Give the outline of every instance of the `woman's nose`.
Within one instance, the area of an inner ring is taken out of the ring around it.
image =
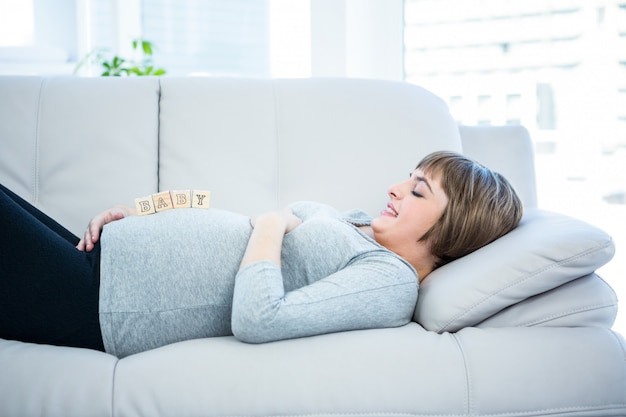
[[[390,198],[394,199],[398,199],[402,198],[402,193],[401,189],[400,184],[397,183],[390,186],[389,187],[387,191]]]
[[[398,199],[402,199],[406,194],[412,190],[414,186],[414,182],[409,178],[408,180],[398,183],[391,185],[388,189],[388,195],[392,198]]]

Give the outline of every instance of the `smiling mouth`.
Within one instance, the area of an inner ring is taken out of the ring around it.
[[[398,213],[391,202],[390,201],[387,205],[387,207],[383,212],[383,214],[393,215],[391,216],[396,217],[398,216]]]

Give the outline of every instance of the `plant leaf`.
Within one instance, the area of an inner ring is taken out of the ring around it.
[[[151,56],[153,52],[151,42],[147,41],[142,41],[142,46],[143,52],[147,55]]]
[[[113,67],[120,68],[126,61],[125,59],[118,57],[120,56],[115,56],[113,59]]]
[[[101,76],[120,76],[139,75],[137,76],[149,75],[158,76],[166,74],[166,70],[162,68],[157,68],[153,65],[151,57],[153,54],[153,44],[149,41],[139,38],[132,40],[133,51],[137,51],[140,47],[143,54],[142,60],[138,62],[131,58],[130,60],[123,58],[118,55],[111,56],[110,49],[100,48],[95,48],[82,59],[75,68],[74,73],[77,73],[80,68],[88,63],[93,63],[102,67]]]

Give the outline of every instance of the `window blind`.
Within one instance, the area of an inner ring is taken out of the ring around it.
[[[269,76],[270,69],[269,20],[269,0],[142,0],[142,28],[143,38],[150,41],[155,45],[154,62],[156,66],[165,68],[169,75],[207,74],[264,77]]]

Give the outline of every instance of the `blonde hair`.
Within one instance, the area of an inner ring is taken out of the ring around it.
[[[420,240],[429,242],[432,254],[438,258],[435,268],[443,265],[468,254],[492,242],[515,228],[520,222],[523,212],[523,205],[517,194],[507,179],[500,174],[467,157],[454,152],[440,151],[427,156],[416,166],[425,173],[439,177],[442,188],[449,200],[440,218]]]

